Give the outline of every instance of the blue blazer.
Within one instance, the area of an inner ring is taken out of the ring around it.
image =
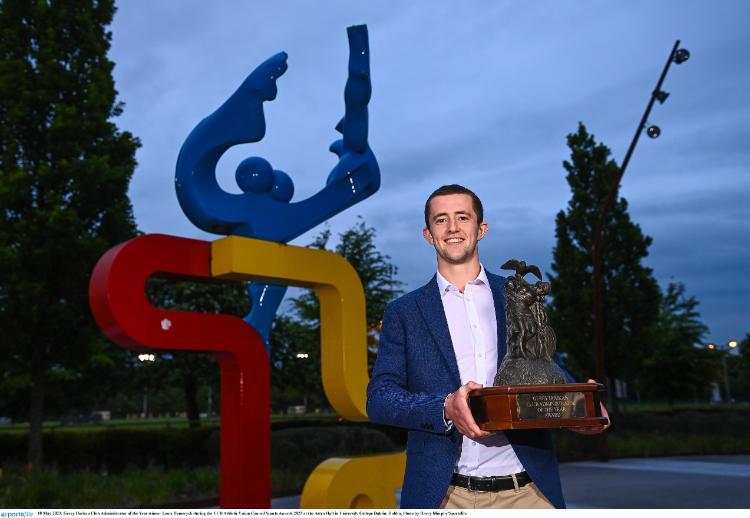
[[[459,371],[435,275],[428,284],[390,303],[384,313],[377,359],[367,393],[367,413],[372,422],[408,428],[406,471],[401,496],[401,508],[437,508],[446,494],[460,450],[462,436],[455,428],[445,433],[443,410],[445,397],[461,386]],[[557,508],[565,507],[552,435],[549,430],[507,430],[506,435],[517,456],[532,479],[548,500]],[[506,352],[506,337],[503,286],[506,278],[487,272],[495,304],[498,338],[498,367]]]

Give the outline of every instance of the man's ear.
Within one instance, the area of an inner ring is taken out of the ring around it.
[[[434,245],[434,239],[428,227],[423,228],[423,236],[424,238],[429,244]]]
[[[482,239],[486,234],[488,232],[489,228],[488,224],[486,222],[482,222],[479,226],[479,234],[477,239],[478,241]]]

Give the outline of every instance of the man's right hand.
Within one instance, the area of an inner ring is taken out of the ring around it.
[[[446,420],[450,420],[459,432],[472,439],[480,438],[492,435],[491,432],[484,431],[479,428],[474,419],[469,408],[468,403],[469,392],[473,390],[482,388],[484,386],[473,381],[469,381],[448,397],[445,403],[444,411]]]

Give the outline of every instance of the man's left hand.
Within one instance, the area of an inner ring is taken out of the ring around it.
[[[598,434],[603,432],[611,426],[611,421],[604,403],[600,403],[601,412],[601,416],[608,419],[607,425],[586,426],[572,427],[567,428],[573,432],[585,435],[593,435]],[[586,383],[597,383],[594,379],[589,379]]]

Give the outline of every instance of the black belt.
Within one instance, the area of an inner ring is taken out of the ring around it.
[[[514,476],[519,487],[523,487],[533,481],[525,470],[515,475],[486,477],[482,477],[468,476],[454,473],[451,480],[452,485],[464,488],[471,491],[490,492],[495,492],[505,490],[515,489],[515,485],[513,480]]]

